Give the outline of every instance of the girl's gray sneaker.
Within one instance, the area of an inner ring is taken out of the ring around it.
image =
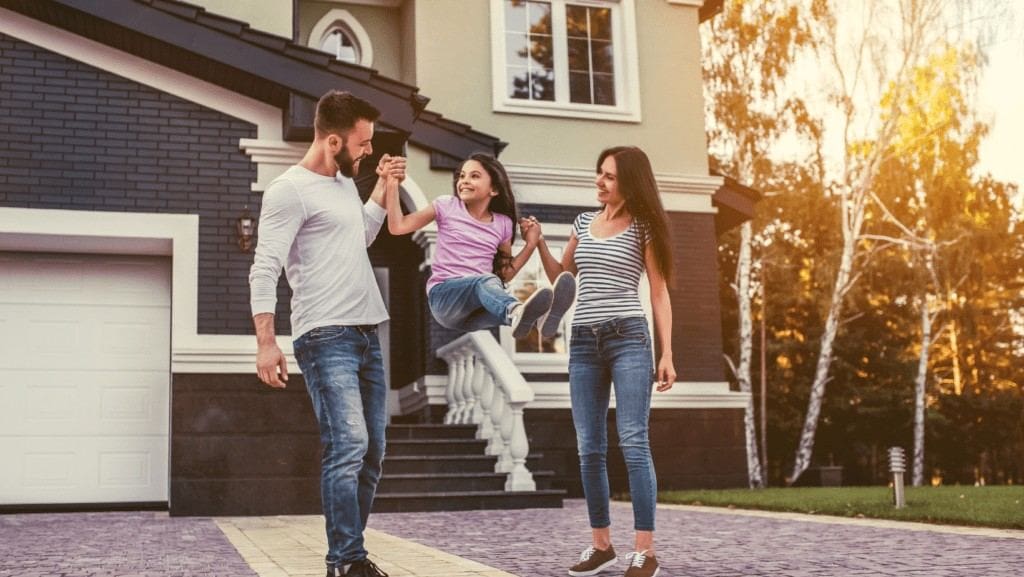
[[[553,294],[551,306],[541,325],[541,334],[543,338],[550,338],[556,335],[562,319],[575,300],[577,287],[575,276],[568,271],[564,271],[555,279],[552,290]]]
[[[547,287],[538,289],[523,303],[515,308],[512,313],[512,320],[511,325],[513,337],[518,340],[527,336],[537,322],[551,307],[553,291]]]

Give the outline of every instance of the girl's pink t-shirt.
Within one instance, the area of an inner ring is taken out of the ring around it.
[[[441,196],[432,203],[435,210],[438,234],[432,266],[432,274],[427,283],[427,291],[444,280],[493,273],[493,260],[499,245],[511,241],[513,229],[512,219],[503,214],[493,213],[492,222],[481,222],[468,213],[462,201],[457,196]]]

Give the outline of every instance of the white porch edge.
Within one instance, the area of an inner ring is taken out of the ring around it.
[[[677,382],[670,391],[661,393],[655,392],[652,397],[652,409],[746,409],[749,394],[730,390],[727,382]],[[447,406],[445,394],[448,378],[444,375],[428,375],[403,387],[398,393],[403,414],[408,414],[430,405]],[[528,382],[534,392],[534,400],[527,404],[526,409],[567,409],[571,407],[568,382]],[[615,408],[615,398],[613,392],[610,407]]]

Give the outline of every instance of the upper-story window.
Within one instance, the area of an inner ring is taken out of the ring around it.
[[[632,121],[640,120],[637,71],[634,0],[492,0],[492,38],[494,77],[494,107],[495,111]]]
[[[343,9],[331,9],[312,27],[307,45],[332,54],[339,60],[368,67],[372,66],[373,56],[372,46],[369,36],[366,31],[356,18],[348,11]]]
[[[342,26],[338,26],[329,31],[324,37],[320,44],[320,49],[324,51],[335,55],[338,60],[355,64],[360,64],[360,48],[352,33]]]

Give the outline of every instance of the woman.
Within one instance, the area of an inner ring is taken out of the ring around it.
[[[572,410],[577,436],[581,475],[594,541],[568,573],[575,577],[594,575],[618,562],[610,539],[609,490],[606,461],[607,445],[607,417],[611,385],[615,385],[617,431],[627,467],[636,535],[634,552],[630,554],[626,577],[651,577],[659,572],[653,541],[656,494],[656,479],[647,435],[653,380],[659,392],[671,389],[675,379],[671,339],[672,316],[667,283],[673,273],[668,226],[648,157],[637,147],[617,147],[604,150],[598,158],[596,184],[601,210],[579,214],[560,262],[554,258],[541,237],[538,246],[546,274],[552,281],[565,270],[578,275],[577,306],[573,323],[569,365]],[[659,354],[656,371],[653,366],[652,343],[638,291],[643,272],[647,271]]]

